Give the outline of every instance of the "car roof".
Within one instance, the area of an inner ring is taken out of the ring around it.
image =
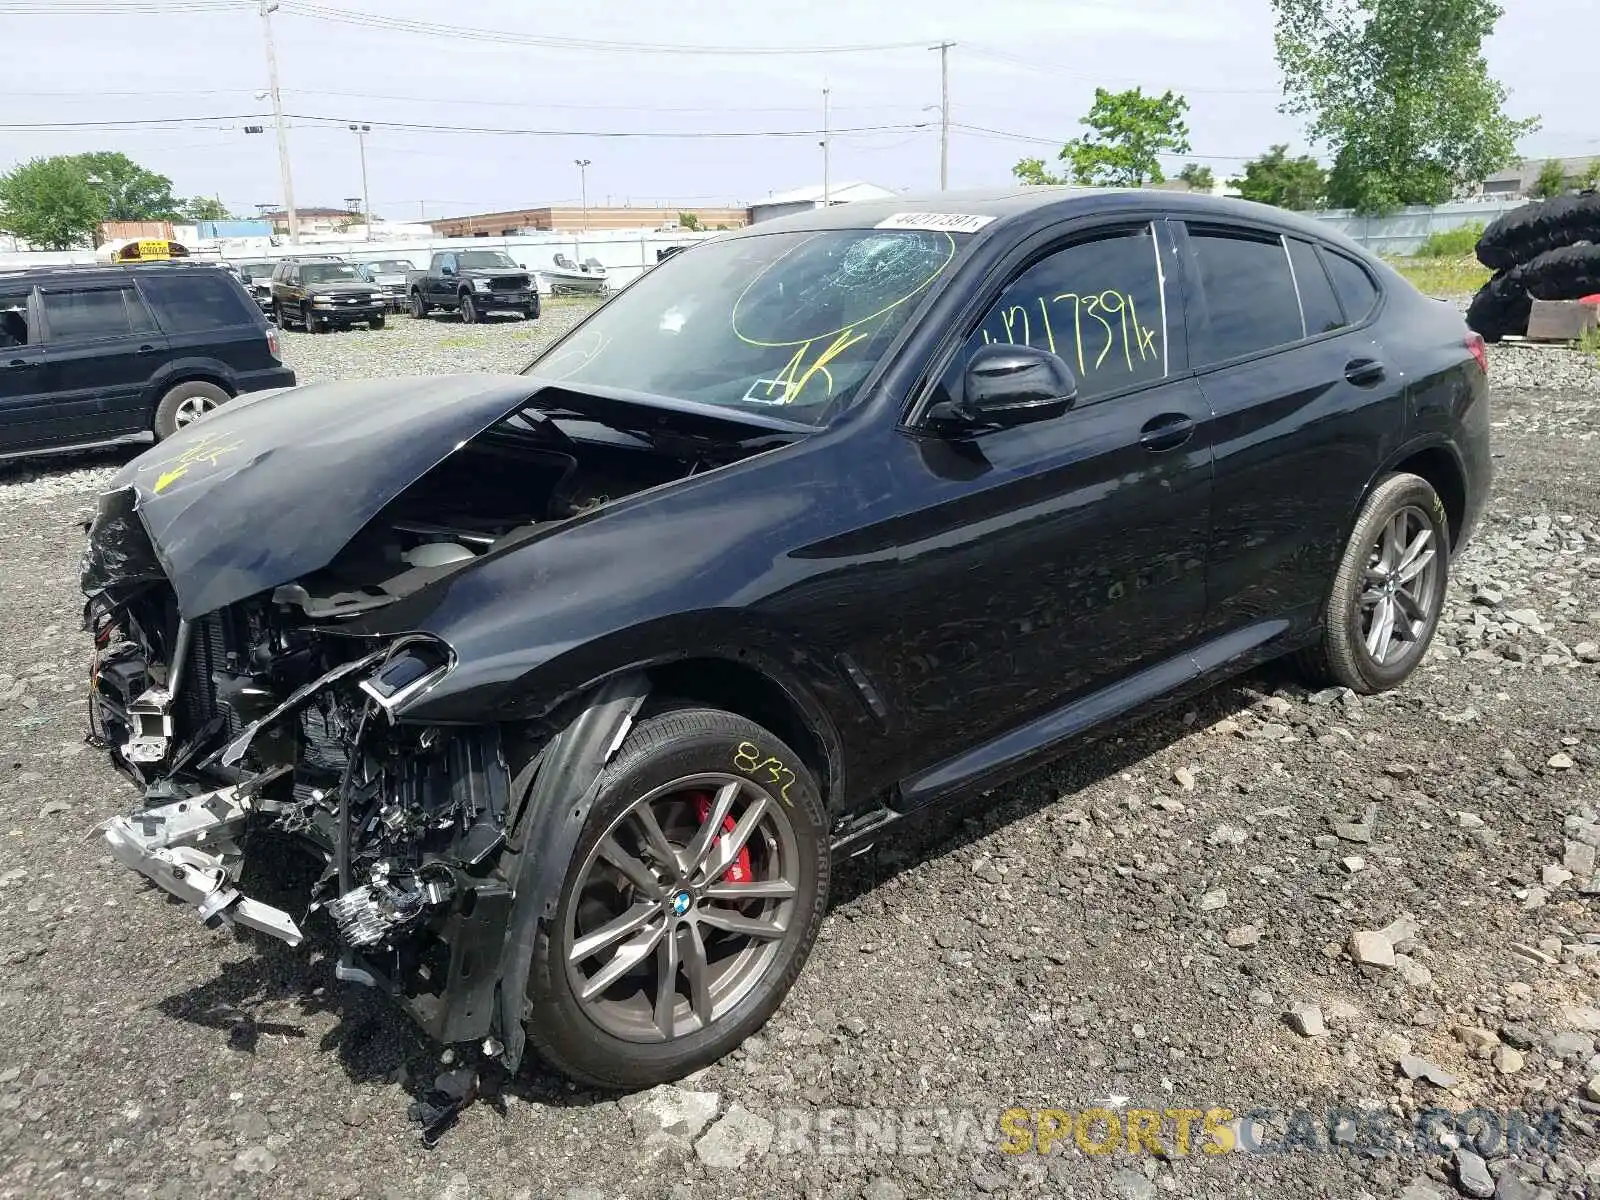
[[[129,273],[144,273],[153,271],[220,270],[226,272],[227,268],[224,263],[208,260],[162,260],[146,262],[132,262],[121,264],[62,264],[0,268],[0,280],[34,277],[101,280],[107,278],[120,278]]]
[[[1357,249],[1356,245],[1328,225],[1280,208],[1232,197],[1148,188],[1089,188],[1066,186],[1013,185],[1006,187],[903,194],[884,200],[854,201],[762,221],[727,236],[748,236],[787,231],[870,228],[897,213],[982,216],[993,218],[985,232],[1009,222],[1042,214],[1061,221],[1081,216],[1114,216],[1119,212],[1160,207],[1176,216],[1194,219],[1239,220],[1272,225]]]

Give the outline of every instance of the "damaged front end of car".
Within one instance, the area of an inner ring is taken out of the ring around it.
[[[525,1046],[523,985],[532,941],[585,810],[582,798],[644,696],[635,684],[613,682],[584,697],[548,697],[559,718],[507,718],[491,704],[439,720],[417,715],[462,666],[448,636],[418,627],[416,601],[612,501],[736,460],[774,442],[766,433],[706,458],[624,434],[579,446],[562,432],[553,399],[533,410],[526,378],[464,378],[312,385],[217,414],[131,463],[100,498],[84,557],[85,625],[92,638],[89,737],[143,793],[142,806],[103,829],[114,857],[191,906],[208,926],[240,925],[299,945],[314,914],[326,914],[339,944],[337,976],[387,991],[437,1043],[478,1043],[514,1070]],[[263,846],[283,839],[310,852],[316,879],[291,912],[245,893],[246,864],[277,865]],[[293,433],[316,420],[316,436]]]

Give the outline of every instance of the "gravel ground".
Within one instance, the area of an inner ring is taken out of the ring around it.
[[[435,1150],[421,1147],[406,1106],[440,1067],[406,1022],[367,992],[335,982],[325,942],[298,953],[268,939],[209,932],[102,852],[93,826],[132,803],[132,793],[82,741],[84,682],[76,573],[81,521],[117,458],[92,457],[0,472],[0,830],[0,1197],[637,1197],[1053,1195],[1083,1197],[1498,1197],[1504,1200],[1600,1195],[1600,935],[1594,855],[1600,832],[1600,371],[1572,351],[1492,347],[1498,487],[1483,529],[1456,569],[1450,605],[1429,662],[1405,688],[1379,699],[1303,691],[1284,669],[1265,669],[1104,741],[847,866],[809,967],[766,1031],[692,1080],[638,1098],[595,1095],[533,1070],[469,1111]],[[576,310],[554,307],[538,326],[395,322],[383,332],[284,337],[301,377],[516,367]],[[1287,1152],[1207,1154],[1198,1117],[1186,1155],[1168,1118],[1157,1136],[1166,1153],[1085,1153],[1069,1135],[1050,1155],[1006,1153],[995,1118],[1005,1108],[1081,1110],[1223,1110]],[[1474,1127],[1438,1153],[1382,1153],[1367,1132],[1429,1107],[1559,1114],[1559,1142],[1520,1150]],[[1330,1105],[1356,1119],[1328,1131]]]

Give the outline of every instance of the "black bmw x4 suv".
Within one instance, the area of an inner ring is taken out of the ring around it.
[[[294,386],[296,373],[281,362],[277,336],[239,280],[221,266],[184,263],[156,263],[132,266],[38,268],[0,273],[0,459],[57,451],[165,438],[240,393]]]

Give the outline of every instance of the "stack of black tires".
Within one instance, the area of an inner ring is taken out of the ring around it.
[[[1509,334],[1526,334],[1532,299],[1551,300],[1579,299],[1600,292],[1600,192],[1590,191],[1531,203],[1506,214],[1488,226],[1476,247],[1477,258],[1496,273],[1474,298],[1467,312],[1468,325],[1491,343]]]

